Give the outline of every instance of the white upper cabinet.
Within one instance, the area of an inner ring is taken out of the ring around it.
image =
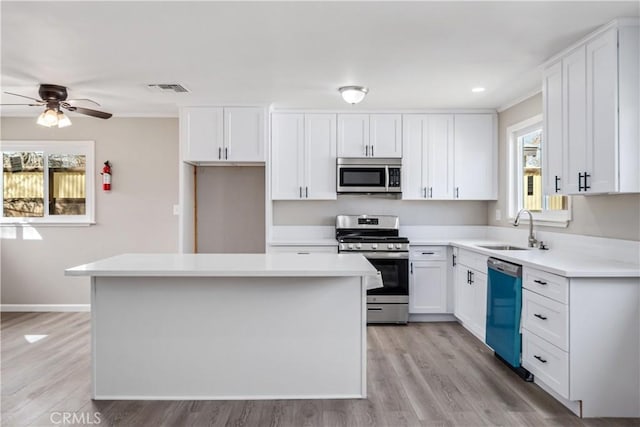
[[[396,158],[402,157],[402,116],[398,114],[338,114],[338,131],[337,140],[339,157],[363,157]]]
[[[190,162],[196,162],[214,160],[218,160],[221,153],[223,142],[223,108],[196,107],[198,108],[185,108],[181,110],[179,126],[183,161]]]
[[[545,133],[548,145],[546,159],[550,176],[544,179],[548,195],[556,193],[553,180],[557,174],[561,177],[557,193],[568,194],[589,194],[627,192],[640,192],[640,136],[638,121],[640,99],[639,68],[639,28],[637,19],[621,19],[596,32],[566,52],[558,55],[545,66],[543,86]],[[557,171],[558,163],[562,163],[562,172]],[[562,155],[558,154],[558,145],[562,147]]]
[[[264,109],[260,108],[252,108],[235,107],[231,108],[224,108],[224,160],[234,161],[264,162],[265,158],[264,121]]]
[[[265,162],[265,114],[263,108],[243,107],[232,107],[228,108],[212,107],[187,107],[180,110],[180,139],[183,161],[196,164],[213,164],[229,162],[246,162],[250,163]]]
[[[338,157],[365,157],[369,156],[370,147],[369,138],[369,115],[365,114],[338,114],[338,133],[337,137],[338,143]]]
[[[496,120],[495,114],[456,114],[454,118],[454,157],[455,161],[454,182],[454,198],[464,200],[488,200],[497,199],[497,153]]]
[[[272,118],[272,161],[271,166],[272,200],[327,200],[336,199],[336,114],[303,114],[273,113]]]
[[[453,199],[453,184],[454,158],[453,154],[454,142],[453,128],[454,116],[446,114],[412,114],[403,116],[403,199],[409,200],[424,199]]]
[[[558,62],[544,70],[543,81],[543,97],[544,111],[549,112],[544,117],[543,156],[544,160],[543,175],[545,194],[549,195],[562,194],[562,188],[565,184],[563,174],[563,147],[562,142],[563,138],[562,131],[563,106],[562,95],[562,63]]]

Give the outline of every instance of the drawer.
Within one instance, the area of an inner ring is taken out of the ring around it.
[[[337,246],[269,246],[269,253],[298,253],[302,254],[317,253],[338,253]]]
[[[565,351],[569,351],[568,332],[568,306],[547,298],[525,289],[523,290],[522,309],[522,327],[544,339]]]
[[[410,258],[417,261],[420,260],[446,260],[447,256],[447,246],[416,246],[410,248]]]
[[[527,267],[523,267],[523,287],[539,294],[547,297],[564,304],[568,304],[569,284],[568,286],[569,279],[550,273]]]
[[[487,273],[487,261],[489,257],[486,255],[463,249],[459,249],[456,262],[457,264],[461,264],[481,272]]]
[[[569,362],[568,353],[558,348],[534,334],[526,330],[523,332],[523,346],[522,365],[564,398],[569,398]]]

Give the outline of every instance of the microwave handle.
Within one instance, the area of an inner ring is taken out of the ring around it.
[[[390,178],[389,173],[389,167],[387,166],[385,166],[385,185],[387,193],[389,190],[389,182]]]

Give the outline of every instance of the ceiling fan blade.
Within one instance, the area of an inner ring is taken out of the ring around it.
[[[17,96],[33,100],[37,102],[45,102],[39,99],[34,98],[19,94],[8,92],[5,91],[4,93],[11,95]]]
[[[108,119],[112,117],[113,114],[100,111],[85,108],[81,107],[63,105],[63,107],[70,111],[79,113],[102,119]]]
[[[0,104],[0,106],[41,106],[45,104],[43,104]]]
[[[99,106],[101,105],[97,102],[93,100],[86,98],[80,98],[76,99],[69,99],[65,100],[66,103],[81,102],[89,102],[97,106]]]

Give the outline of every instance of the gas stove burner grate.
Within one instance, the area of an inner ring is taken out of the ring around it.
[[[404,243],[408,244],[409,242],[408,238],[403,237],[381,236],[344,236],[337,239],[341,243],[400,243]]]

